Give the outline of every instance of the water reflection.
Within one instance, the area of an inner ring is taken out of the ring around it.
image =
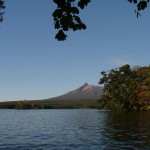
[[[99,112],[100,116],[102,116],[102,113],[105,118],[104,125],[104,130],[102,133],[104,139],[103,140],[106,144],[106,148],[110,148],[111,149],[113,145],[113,149],[119,148],[140,149],[150,149],[150,112]],[[107,143],[106,141],[107,139]]]

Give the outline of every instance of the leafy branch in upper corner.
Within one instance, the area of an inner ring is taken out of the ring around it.
[[[83,9],[92,1],[88,0],[53,0],[53,2],[57,4],[57,8],[53,13],[52,15],[54,19],[54,26],[58,31],[58,32],[55,37],[58,41],[62,41],[66,40],[67,36],[64,32],[67,31],[72,30],[74,31],[79,30],[86,29],[86,25],[82,22],[79,16],[80,11],[79,10],[79,9]],[[135,12],[138,18],[139,14],[140,16],[140,11],[145,9],[147,6],[149,2],[149,0],[127,0],[131,3],[136,4],[136,8]],[[77,5],[76,7],[75,5],[75,1]]]
[[[62,41],[66,40],[67,36],[65,33],[66,32],[70,30],[74,31],[81,30],[85,30],[86,28],[86,26],[81,19],[79,15],[80,14],[80,10],[85,8],[91,1],[92,0],[53,0],[53,1],[57,6],[57,7],[54,11],[52,15],[54,20],[54,28],[58,30],[58,32],[55,37],[58,41]],[[136,5],[136,10],[135,10],[137,17],[140,15],[140,11],[145,10],[143,9],[147,8],[148,4],[150,0],[126,0]],[[0,0],[0,22],[4,21],[3,20],[3,14],[4,14],[3,10],[5,7],[5,5],[4,0]]]
[[[79,16],[80,11],[79,8],[82,9],[84,9],[90,2],[90,0],[78,0],[77,6],[75,6],[75,1],[77,1],[77,0],[53,0],[53,2],[57,4],[57,8],[53,13],[52,15],[54,19],[54,27],[59,30],[55,37],[58,41],[61,41],[66,40],[67,36],[64,32],[67,31],[72,30],[74,31],[79,30],[86,29],[86,26],[82,21]]]
[[[146,7],[147,9],[148,4],[150,1],[150,0],[127,0],[131,3],[137,4],[136,5],[137,8],[136,8],[135,12],[137,16],[137,19],[140,15],[140,11],[145,9]]]
[[[5,8],[4,1],[0,0],[0,22],[4,21],[3,20],[3,16],[4,12],[1,11]]]

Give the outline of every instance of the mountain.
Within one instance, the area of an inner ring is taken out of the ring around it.
[[[98,86],[90,85],[87,83],[85,83],[85,84],[78,88],[63,95],[56,97],[48,99],[44,99],[44,101],[63,101],[65,100],[70,101],[74,100],[72,101],[79,100],[92,100],[90,101],[97,100],[99,98],[100,98],[101,95],[103,91],[103,87]]]
[[[57,97],[40,100],[32,100],[20,101],[0,102],[0,108],[11,109],[17,108],[18,109],[41,109],[39,108],[46,109],[50,109],[65,108],[98,108],[99,104],[97,103],[97,99],[99,99],[103,91],[103,87],[98,86],[90,85],[87,83],[85,83],[85,84],[78,88],[63,95]]]

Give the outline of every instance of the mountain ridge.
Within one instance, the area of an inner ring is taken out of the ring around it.
[[[74,90],[71,91],[59,96],[51,98],[45,99],[43,99],[43,101],[47,101],[62,100],[77,100],[81,99],[86,100],[86,99],[91,100],[89,99],[93,100],[97,100],[101,95],[103,91],[103,87],[100,86],[90,85],[87,83],[84,84],[78,88]]]
[[[101,95],[103,92],[103,87],[99,86],[91,85],[90,86],[87,82],[80,87],[67,93],[56,97],[44,99],[34,100],[15,101],[4,102],[0,102],[0,108],[3,109],[42,109],[64,109],[88,108],[98,108],[99,104],[98,106],[97,100],[101,97]]]

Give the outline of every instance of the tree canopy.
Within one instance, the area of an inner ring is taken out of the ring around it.
[[[81,30],[85,30],[86,28],[86,26],[84,22],[83,23],[79,15],[80,14],[80,10],[84,9],[91,1],[92,0],[53,0],[53,1],[57,6],[57,7],[52,14],[54,21],[54,28],[58,30],[58,31],[55,37],[58,41],[62,41],[66,40],[67,36],[65,33],[65,32],[70,30],[74,31]],[[136,8],[135,12],[138,18],[139,14],[140,16],[140,11],[144,10],[147,6],[149,2],[149,0],[126,0],[129,1],[131,3],[136,5]],[[4,14],[3,10],[5,7],[5,5],[4,0],[0,0],[0,22],[4,21],[3,20],[3,14]]]
[[[111,69],[108,73],[104,71],[102,72],[101,73],[102,77],[99,82],[99,84],[103,84],[104,86],[104,92],[102,96],[99,101],[100,103],[101,108],[113,109],[120,110],[130,111],[137,110],[145,110],[150,109],[150,66],[146,67],[137,67],[131,68],[130,65],[125,65],[123,66],[115,69]]]

